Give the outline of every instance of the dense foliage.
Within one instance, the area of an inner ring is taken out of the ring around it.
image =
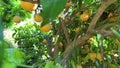
[[[118,68],[120,65],[120,33],[120,27],[119,29],[120,23],[120,1],[118,0],[64,0],[13,0],[5,1],[7,0],[3,1],[0,1],[0,14],[1,18],[0,23],[0,60],[1,58],[0,63],[2,68],[34,68]],[[15,32],[12,35],[14,41],[17,45],[17,47],[10,47],[10,42],[4,39],[3,32],[4,29],[10,29]]]

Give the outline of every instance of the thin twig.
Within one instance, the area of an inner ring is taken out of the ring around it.
[[[119,28],[120,24],[120,23],[116,23],[118,22],[114,23],[116,22],[112,23],[108,23],[101,25],[95,29],[101,29],[106,30],[104,29],[109,29],[114,26],[115,27]]]
[[[103,37],[101,39],[102,44],[101,45],[101,51],[103,63],[104,68],[106,68],[106,64],[104,60],[104,48]]]
[[[102,30],[93,30],[91,31],[93,35],[94,34],[101,34],[103,37],[110,36],[114,37],[113,32],[110,30],[106,30],[100,29]]]

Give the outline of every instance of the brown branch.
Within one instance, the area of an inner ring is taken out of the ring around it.
[[[55,27],[56,29],[55,24],[54,22],[52,23],[53,27],[53,36],[56,35],[58,36],[58,41],[57,39],[57,43],[55,43],[53,47],[52,46],[50,50],[51,54],[52,55],[50,55],[52,59],[56,58],[56,57],[58,54],[59,48],[58,50],[59,43],[58,45],[59,41],[60,37],[59,37],[61,35],[60,32],[62,31],[61,26],[61,22],[59,25],[57,30],[56,31]],[[54,49],[54,51],[51,50]]]
[[[114,37],[113,32],[110,30],[106,30],[100,29],[102,30],[93,30],[91,31],[93,35],[94,34],[101,34],[103,37],[110,36]]]
[[[67,44],[70,44],[70,37],[67,31],[67,27],[66,29],[65,23],[63,19],[59,18],[59,19],[61,23],[61,27],[65,35],[67,42]]]
[[[71,55],[73,50],[80,45],[83,45],[87,42],[84,42],[88,40],[86,39],[88,39],[93,35],[87,34],[85,35],[84,35],[80,37],[78,37],[76,41],[71,42],[64,52],[63,54],[63,58],[60,63],[60,64],[64,66],[65,64],[66,66],[66,63],[69,56],[70,58],[70,54]]]
[[[102,30],[106,29],[110,29],[111,27],[115,27],[119,28],[120,24],[120,23],[115,22],[117,23],[113,22],[115,23],[110,23],[102,24],[95,29],[99,30],[97,29],[104,29]]]
[[[116,1],[117,0],[104,0],[99,8],[97,12],[94,16],[91,22],[90,23],[89,27],[88,28],[87,33],[90,33],[91,30],[95,28],[93,27],[95,27],[98,20],[106,8],[110,5]]]
[[[62,30],[61,27],[61,25],[62,27],[61,22],[58,27],[58,29],[56,35],[62,35],[60,34]]]

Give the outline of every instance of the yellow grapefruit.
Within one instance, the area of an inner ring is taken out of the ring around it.
[[[42,22],[43,20],[42,16],[38,15],[40,14],[35,14],[34,16],[34,20],[37,22]]]
[[[15,23],[20,23],[21,22],[21,18],[19,16],[15,16],[14,15],[13,20]]]
[[[80,20],[83,21],[87,21],[89,18],[89,14],[84,13],[80,15]]]
[[[90,58],[93,62],[96,58],[96,53],[89,53]]]
[[[97,59],[100,61],[102,61],[102,58],[101,53],[97,53]]]
[[[66,3],[66,7],[70,7],[72,4],[73,3],[70,2]]]
[[[31,2],[25,1],[21,1],[21,6],[24,10],[29,11],[34,11],[38,6],[38,4],[35,4]]]
[[[43,32],[49,32],[50,31],[52,27],[51,24],[47,24],[45,25],[39,29]]]

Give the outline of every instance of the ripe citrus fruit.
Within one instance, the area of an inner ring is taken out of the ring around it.
[[[43,20],[42,16],[38,15],[40,14],[35,14],[34,16],[34,20],[37,22],[42,22]]]
[[[110,22],[116,22],[117,21],[119,17],[117,15],[116,17],[112,17],[107,20]]]
[[[116,22],[119,18],[119,16],[115,16],[111,13],[109,13],[108,17],[108,21],[111,22]]]
[[[89,53],[90,58],[93,62],[96,58],[96,53]]]
[[[101,53],[89,53],[90,58],[93,62],[96,58],[100,61],[102,61],[102,58]]]
[[[24,10],[28,11],[32,11],[36,9],[38,5],[39,4],[33,4],[35,3],[25,1],[21,1],[21,6]]]
[[[87,42],[90,43],[91,43],[95,40],[94,39],[92,36],[91,38],[89,38]]]
[[[66,3],[66,7],[70,7],[72,4],[73,3],[70,2]]]
[[[47,24],[45,25],[39,29],[43,32],[49,32],[50,31],[52,27],[51,24]]]
[[[80,15],[80,20],[83,21],[87,21],[89,18],[89,14],[84,13]]]
[[[97,59],[100,61],[102,61],[102,58],[101,53],[97,53]]]
[[[21,22],[21,18],[19,16],[15,16],[14,15],[13,20],[15,23],[20,23]]]

